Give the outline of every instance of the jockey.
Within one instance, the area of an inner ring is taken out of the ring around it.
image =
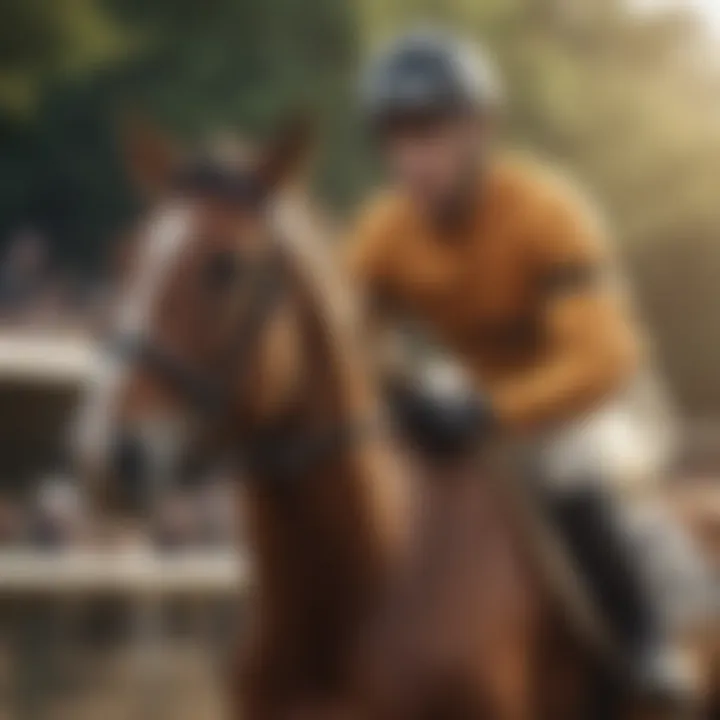
[[[613,278],[613,259],[599,215],[571,182],[537,162],[501,153],[492,143],[492,128],[502,93],[489,62],[475,48],[441,32],[414,31],[395,40],[369,64],[361,87],[362,112],[392,177],[392,185],[364,208],[348,248],[350,270],[381,323],[399,317],[422,323],[461,364],[472,380],[473,396],[444,409],[417,385],[395,384],[392,398],[402,420],[421,438],[441,448],[460,444],[471,435],[473,443],[498,431],[522,444],[540,448],[542,498],[626,658],[632,690],[657,703],[683,703],[691,699],[691,684],[658,597],[645,573],[646,560],[629,539],[623,504],[614,488],[621,473],[657,475],[661,472],[658,443],[647,442],[642,420],[629,411],[646,364],[640,332]]]

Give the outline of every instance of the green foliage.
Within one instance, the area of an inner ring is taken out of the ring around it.
[[[129,42],[120,26],[115,24],[96,0],[32,0],[10,1],[0,3],[0,106],[5,112],[26,114],[32,110],[48,84],[80,72],[88,71],[121,58],[129,49]]]

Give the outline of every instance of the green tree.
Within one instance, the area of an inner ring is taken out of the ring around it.
[[[69,76],[88,71],[116,60],[127,52],[127,39],[119,26],[114,23],[97,0],[23,0],[3,2],[0,6],[0,108],[9,113],[26,113],[31,112],[47,85]]]

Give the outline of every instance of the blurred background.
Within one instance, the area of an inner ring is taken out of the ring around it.
[[[92,329],[98,324],[116,249],[139,205],[123,173],[117,138],[119,125],[128,113],[141,113],[188,142],[222,131],[262,134],[287,109],[311,107],[319,119],[321,156],[316,179],[318,196],[341,219],[350,214],[376,174],[353,114],[359,60],[392,31],[420,21],[438,22],[482,39],[496,56],[509,93],[503,132],[513,141],[563,164],[600,199],[610,218],[640,306],[653,332],[660,369],[688,432],[681,472],[712,483],[720,467],[720,207],[720,4],[712,0],[252,0],[5,0],[0,3],[0,719],[162,717],[223,717],[216,684],[242,577],[230,550],[235,544],[232,491],[220,477],[167,498],[150,527],[129,529],[116,543],[117,560],[97,555],[98,533],[62,460],[65,421],[92,360]]]

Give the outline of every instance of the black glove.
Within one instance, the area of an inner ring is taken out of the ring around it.
[[[388,397],[393,418],[403,433],[423,451],[435,456],[447,458],[467,453],[485,441],[497,424],[488,400],[476,393],[463,392],[453,393],[440,393],[423,384],[396,380],[388,389]]]

